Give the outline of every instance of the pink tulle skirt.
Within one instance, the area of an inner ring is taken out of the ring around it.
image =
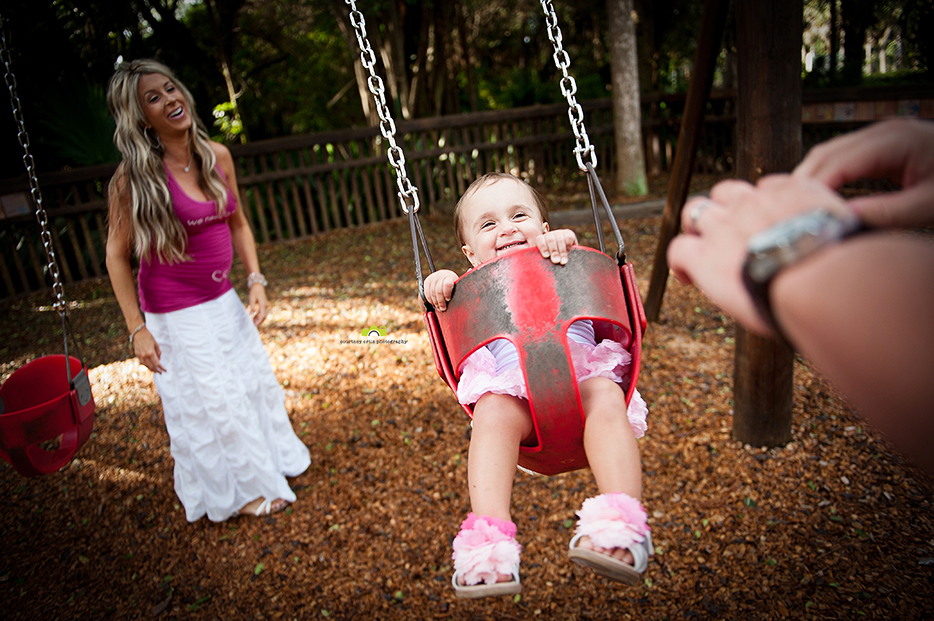
[[[481,347],[464,361],[457,390],[458,402],[466,405],[476,403],[483,394],[490,393],[514,396],[525,399],[529,398],[521,366],[515,366],[496,374],[497,363],[493,355],[487,347]],[[596,377],[604,377],[622,385],[628,380],[631,355],[618,342],[608,339],[596,345],[583,345],[569,339],[572,363],[578,383]],[[648,412],[646,403],[636,389],[628,407],[627,416],[636,438],[642,438],[647,430],[646,417]]]

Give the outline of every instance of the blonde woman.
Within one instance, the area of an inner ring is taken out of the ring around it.
[[[261,274],[253,235],[239,200],[233,159],[227,147],[211,141],[195,113],[192,95],[165,65],[151,59],[122,62],[109,83],[108,103],[117,124],[114,142],[124,157],[109,186],[109,232],[105,258],[112,286],[126,322],[130,343],[140,362],[154,373],[154,382],[161,399],[174,462],[175,490],[191,523],[206,515],[215,522],[240,514],[268,515],[284,508],[296,498],[285,477],[298,475],[310,465],[309,449],[295,436],[284,406],[284,396],[257,331],[267,314],[266,281]],[[248,271],[249,311],[245,310],[229,279],[234,249]],[[138,298],[131,265],[131,253],[139,257]]]

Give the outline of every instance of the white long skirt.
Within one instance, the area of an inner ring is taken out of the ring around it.
[[[211,521],[225,521],[249,502],[259,497],[294,501],[296,497],[285,477],[299,475],[311,465],[309,451],[292,429],[284,404],[284,394],[275,375],[257,330],[235,291],[231,289],[217,299],[178,311],[146,314],[147,327],[161,348],[161,361],[166,371],[153,377],[161,399],[174,462],[175,490],[185,509],[187,521],[194,522],[206,514]]]

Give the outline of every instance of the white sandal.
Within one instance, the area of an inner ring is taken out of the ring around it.
[[[461,525],[461,529],[453,543],[453,557],[455,571],[451,581],[457,598],[475,598],[516,594],[521,592],[519,569],[521,547],[515,538],[516,526],[513,522],[497,518],[477,515],[471,512]],[[513,576],[511,581],[496,582],[499,573]]]
[[[281,511],[288,507],[289,502],[279,498],[273,499],[266,498],[252,511],[245,512],[242,510],[238,511],[236,515],[244,515],[251,514],[258,517],[270,515]],[[274,503],[282,503],[278,505],[274,508]]]
[[[571,560],[591,569],[597,574],[631,586],[637,584],[648,566],[648,559],[654,552],[647,516],[638,500],[623,493],[613,493],[600,495],[586,500],[578,514],[580,518],[574,536],[570,542],[568,555]],[[629,564],[603,553],[578,547],[582,537],[588,537],[595,546],[606,549],[621,548],[628,549],[633,557],[633,563]]]

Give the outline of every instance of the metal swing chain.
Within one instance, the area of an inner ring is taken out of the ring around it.
[[[48,262],[47,267],[52,279],[52,286],[56,300],[52,306],[64,318],[67,312],[63,289],[56,256],[48,226],[48,216],[43,206],[42,199],[38,184],[33,158],[29,150],[29,140],[23,120],[21,104],[16,91],[16,78],[12,71],[11,60],[6,34],[5,22],[0,18],[0,54],[5,70],[5,80],[10,93],[11,103],[18,131],[17,136],[24,151],[23,161],[28,175],[31,195],[36,207],[36,216],[41,229],[41,239]]]
[[[557,66],[562,72],[563,76],[560,81],[561,90],[569,105],[569,117],[572,129],[577,139],[577,144],[574,150],[580,170],[585,173],[587,177],[599,245],[601,252],[606,252],[602,229],[599,223],[598,200],[605,210],[618,244],[617,261],[622,265],[625,261],[625,244],[596,172],[597,159],[594,146],[590,141],[584,123],[584,113],[575,96],[577,89],[576,81],[568,72],[570,61],[569,56],[563,46],[563,38],[551,0],[540,0],[545,16],[548,36],[555,49],[553,57]],[[583,158],[588,153],[591,161],[585,162]]]
[[[584,161],[584,155],[589,154],[590,164],[594,169],[598,165],[594,147],[591,143],[584,124],[584,113],[575,96],[577,89],[576,80],[567,72],[570,65],[569,56],[563,47],[563,39],[554,8],[551,0],[540,0],[545,16],[548,36],[554,47],[554,61],[563,74],[560,83],[561,90],[569,105],[569,117],[573,131],[577,141],[574,151],[580,170],[587,173],[587,165]]]
[[[350,21],[355,30],[357,41],[361,51],[361,59],[363,66],[369,71],[369,77],[367,81],[369,89],[376,99],[376,108],[380,121],[380,130],[383,137],[389,142],[388,157],[390,163],[396,171],[396,179],[398,190],[398,195],[403,212],[408,214],[407,201],[411,202],[412,210],[417,212],[419,208],[419,202],[417,190],[408,179],[405,166],[405,158],[402,150],[395,142],[395,124],[386,100],[385,91],[382,79],[377,75],[374,69],[376,58],[368,40],[364,16],[355,6],[355,0],[345,0],[346,4],[350,6]]]

